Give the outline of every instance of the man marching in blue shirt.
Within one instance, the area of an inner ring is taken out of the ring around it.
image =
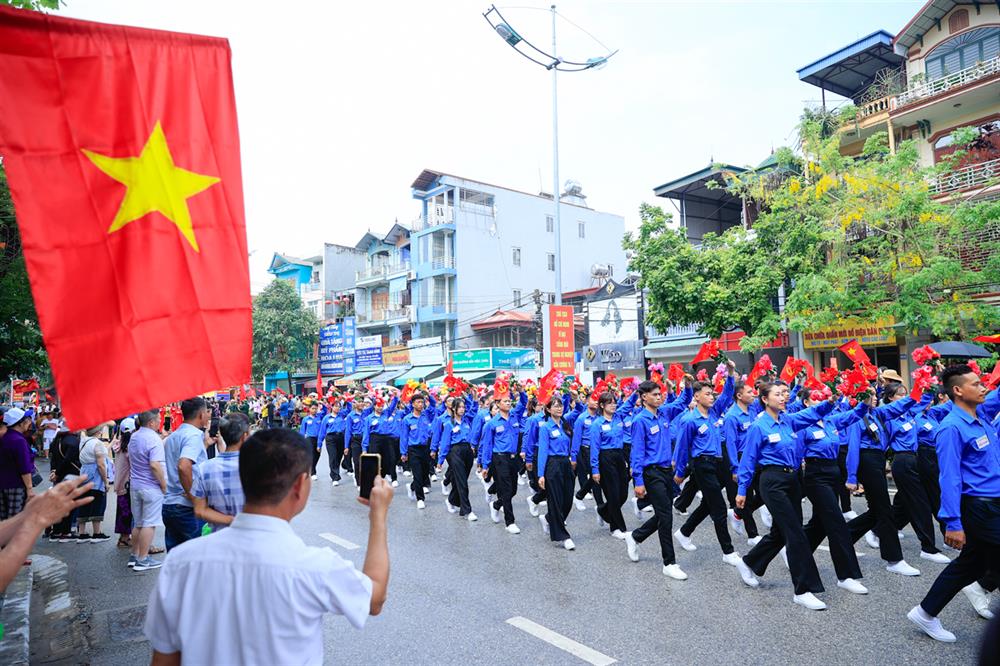
[[[322,419],[317,416],[317,406],[314,402],[309,408],[308,415],[302,421],[299,431],[305,437],[311,448],[313,457],[312,464],[312,480],[317,479],[317,465],[321,452],[321,444],[318,437]]]

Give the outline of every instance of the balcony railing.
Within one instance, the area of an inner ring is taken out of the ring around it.
[[[358,324],[382,324],[399,321],[407,321],[411,320],[412,309],[411,306],[401,306],[396,308],[374,311],[370,313],[361,313],[357,315],[357,320]]]
[[[893,98],[892,108],[895,109],[920,100],[948,92],[952,88],[960,87],[985,78],[1000,74],[1000,56],[977,64],[949,75],[934,79],[913,87]]]
[[[657,331],[656,337],[660,337],[664,339],[670,339],[694,337],[699,336],[699,324],[692,324],[681,326],[669,326],[666,330],[661,332]]]
[[[302,285],[302,289],[304,293],[309,293],[321,291],[322,287],[321,282],[317,281],[315,282],[310,282]]]
[[[1000,158],[966,166],[938,176],[931,182],[931,190],[933,194],[938,195],[954,192],[985,187],[997,183],[1000,178]]]
[[[844,118],[842,122],[842,128],[849,129],[858,126],[863,127],[867,125],[868,120],[873,118],[878,115],[887,113],[890,109],[891,105],[891,97],[884,97],[856,106],[856,114],[852,117]]]
[[[431,263],[431,270],[442,269],[451,269],[455,268],[455,264],[454,257],[437,256],[432,258]]]
[[[375,279],[384,278],[399,273],[404,273],[409,271],[411,267],[410,262],[402,262],[398,264],[377,266],[363,271],[356,272],[356,282]]]
[[[446,224],[450,224],[454,222],[454,210],[452,206],[436,204],[428,205],[426,221],[423,216],[419,216],[412,222],[412,230],[417,231],[432,227]]]

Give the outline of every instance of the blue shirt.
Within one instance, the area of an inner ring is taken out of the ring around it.
[[[365,417],[371,412],[371,408],[360,411],[352,408],[350,412],[345,419],[344,442],[345,449],[349,448],[351,440],[355,437],[363,440],[365,427]]]
[[[683,416],[677,429],[676,444],[674,448],[675,474],[680,477],[685,476],[687,469],[687,459],[699,456],[712,456],[721,458],[723,453],[721,434],[724,421],[723,415],[728,406],[720,397],[708,411],[707,416],[703,415],[697,407]],[[734,450],[729,457],[730,468],[735,472],[736,461]],[[729,391],[732,392],[732,379],[728,378]]]
[[[438,451],[440,444],[440,440],[444,430],[451,419],[450,414],[446,411],[434,419],[431,429],[431,451]]]
[[[323,441],[328,434],[338,435],[342,437],[342,433],[346,427],[346,420],[347,412],[342,408],[336,415],[329,413],[322,419],[319,432],[319,440]]]
[[[871,409],[864,421],[856,422],[848,427],[848,451],[846,460],[847,474],[847,483],[857,484],[857,468],[860,461],[860,449],[874,449],[884,452],[888,435],[883,425],[884,421],[894,419],[908,411],[918,404],[911,397],[905,397],[888,404]],[[930,400],[929,396],[925,396],[920,403],[926,406],[925,400]]]
[[[596,413],[592,415],[588,410],[577,417],[573,424],[572,451],[573,460],[575,460],[580,451],[581,446],[590,446],[590,440],[591,428],[594,422],[597,417]]]
[[[164,498],[164,504],[178,505],[192,507],[192,503],[186,496],[180,481],[178,467],[180,460],[184,458],[191,460],[195,467],[208,459],[204,443],[204,431],[188,423],[183,423],[179,428],[168,436],[164,442],[164,447],[166,464],[167,488]],[[193,472],[192,483],[196,473]]]
[[[400,449],[401,455],[406,455],[410,446],[423,446],[428,444],[433,417],[431,413],[424,409],[419,416],[412,412],[404,417],[401,427],[400,444]]]
[[[1000,447],[996,429],[981,417],[974,418],[962,409],[954,407],[938,426],[936,442],[940,474],[941,504],[938,515],[950,531],[962,530],[961,513],[961,496],[1000,498]]]
[[[319,437],[320,428],[322,421],[321,417],[314,415],[309,415],[304,417],[300,425],[299,433],[306,437]]]
[[[236,516],[242,509],[245,501],[239,474],[239,451],[220,453],[214,458],[199,465],[192,488],[192,496],[206,499],[209,507],[225,515]],[[217,531],[227,526],[212,523],[213,531]]]
[[[730,456],[738,456],[743,452],[745,435],[755,419],[750,409],[743,411],[739,404],[733,404],[725,414],[723,426],[723,438]]]
[[[446,459],[452,447],[457,444],[463,443],[471,445],[471,423],[464,418],[457,422],[450,418],[443,424],[440,442],[440,452],[438,458],[439,461]]]
[[[671,463],[671,447],[667,435],[668,422],[662,413],[662,409],[655,415],[645,408],[633,419],[632,433],[631,464],[633,480],[636,486],[644,486],[643,473],[646,466],[657,466],[668,467]]]
[[[505,418],[500,411],[484,425],[480,444],[482,456],[483,466],[487,467],[491,464],[493,453],[513,454],[517,451],[518,430],[517,423],[513,416],[513,409],[510,417]],[[544,473],[539,459],[539,472]]]
[[[545,418],[544,412],[539,412],[532,415],[525,420],[523,430],[524,435],[522,443],[522,452],[525,456],[525,461],[532,464],[535,460],[539,430],[539,425]]]
[[[610,421],[604,416],[597,417],[592,425],[589,439],[591,443],[589,464],[591,465],[592,474],[599,474],[599,455],[601,450],[623,449],[626,429],[623,422],[616,413]]]
[[[856,422],[861,420],[868,412],[869,408],[867,403],[859,402],[854,409],[844,412],[831,413],[826,417],[817,421],[814,426],[807,427],[800,435],[804,438],[804,457],[819,458],[833,460],[838,458],[841,438],[840,433]]]
[[[545,474],[547,461],[550,456],[569,456],[571,452],[572,442],[564,430],[562,419],[558,424],[550,418],[539,422],[538,443],[538,475],[541,479]]]
[[[776,419],[764,412],[747,431],[744,449],[738,472],[738,495],[745,496],[758,465],[763,466],[773,465],[797,469],[801,464],[804,446],[798,432],[821,419],[833,410],[833,404],[825,401],[819,405],[793,414],[783,413]]]

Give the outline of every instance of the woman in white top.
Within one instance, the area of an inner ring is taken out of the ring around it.
[[[86,494],[94,498],[92,502],[81,507],[78,514],[78,528],[77,543],[106,541],[111,538],[101,531],[102,523],[106,508],[106,493],[109,483],[107,446],[98,436],[103,432],[107,424],[101,424],[85,431],[80,450],[81,474],[86,475],[95,486]],[[92,523],[92,534],[88,535],[86,531],[86,523]]]

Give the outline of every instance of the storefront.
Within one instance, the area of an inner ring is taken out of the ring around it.
[[[837,349],[852,340],[858,340],[871,361],[874,365],[895,370],[905,377],[909,367],[904,367],[906,357],[905,348],[901,350],[900,343],[905,341],[897,337],[893,317],[876,321],[848,320],[840,324],[802,333],[803,347],[812,354],[811,362],[817,367],[828,367],[832,358],[836,358],[839,368],[849,368],[854,362]]]

